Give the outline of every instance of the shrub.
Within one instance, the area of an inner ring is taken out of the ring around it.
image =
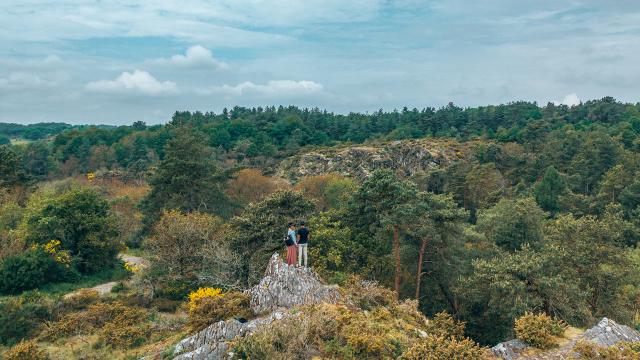
[[[127,349],[139,346],[145,343],[150,333],[150,326],[147,324],[128,324],[130,323],[121,324],[115,321],[106,324],[102,329],[101,338],[106,344],[116,348],[123,348]]]
[[[54,323],[50,324],[44,335],[46,338],[53,339],[71,335],[91,333],[106,326],[108,324],[112,324],[123,327],[141,324],[148,320],[149,316],[147,311],[140,308],[127,306],[120,302],[112,303],[98,303],[91,305],[84,311],[67,314]]]
[[[463,339],[464,335],[465,323],[456,321],[451,315],[445,312],[441,312],[436,314],[434,318],[428,322],[428,324],[426,332],[431,335],[448,338],[452,337],[459,340]]]
[[[636,359],[640,358],[640,342],[632,343],[619,343],[614,346],[606,347],[602,347],[595,344],[582,341],[580,341],[574,346],[573,351],[577,354],[579,359],[590,360],[615,360]]]
[[[11,345],[21,340],[29,337],[35,335],[41,323],[51,317],[53,306],[52,302],[48,299],[37,296],[26,297],[26,295],[21,297],[0,301],[0,343],[6,345]]]
[[[479,360],[488,359],[486,351],[473,341],[469,339],[458,339],[451,337],[428,335],[425,339],[416,343],[399,358],[402,360]]]
[[[88,289],[82,289],[71,295],[63,297],[62,304],[63,308],[70,310],[80,310],[85,309],[89,306],[96,303],[100,300],[100,294],[96,290]]]
[[[538,314],[529,313],[527,312],[515,321],[515,326],[514,328],[517,338],[535,347],[542,349],[550,348],[556,345],[554,337],[562,335],[566,328],[566,324],[560,320],[554,319],[544,313]]]
[[[239,292],[231,292],[222,294],[220,289],[202,288],[189,295],[190,300],[188,305],[189,315],[189,324],[194,331],[200,330],[213,323],[234,317],[248,318],[252,316],[249,306],[249,295]]]
[[[416,310],[415,301],[388,307],[377,307],[371,311],[364,311],[341,305],[322,304],[305,308],[300,312],[293,314],[266,327],[261,328],[251,335],[237,341],[233,350],[240,358],[253,359],[287,359],[310,358],[316,355],[323,358],[362,359],[396,358],[418,341],[422,341],[419,334],[426,323],[425,318]]]
[[[352,301],[354,305],[364,310],[370,310],[382,306],[388,306],[396,303],[395,297],[395,293],[391,290],[378,285],[375,281],[362,280],[355,278],[351,278],[343,289],[344,294]]]
[[[71,276],[70,269],[56,259],[55,255],[48,252],[42,247],[33,247],[21,254],[5,258],[0,267],[0,293],[9,294],[15,294],[19,292],[36,288],[45,284],[62,280]]]
[[[39,348],[35,341],[22,341],[4,353],[4,360],[45,360],[49,359],[47,353]]]
[[[27,244],[45,244],[53,238],[61,240],[61,248],[69,252],[73,260],[74,268],[83,273],[93,273],[115,264],[117,254],[123,246],[119,240],[109,205],[105,198],[92,189],[72,186],[68,190],[46,191],[32,195],[19,228],[21,235],[25,240]]]

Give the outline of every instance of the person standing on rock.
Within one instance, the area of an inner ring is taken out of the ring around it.
[[[308,255],[307,251],[309,236],[309,230],[305,227],[305,222],[300,222],[300,228],[297,232],[298,257],[298,266],[302,266],[302,259],[304,256],[304,266],[307,267],[308,265]]]
[[[297,265],[297,248],[298,246],[296,242],[297,237],[294,223],[288,223],[288,229],[287,234],[285,239],[285,243],[287,247],[287,255],[286,260],[288,265]]]

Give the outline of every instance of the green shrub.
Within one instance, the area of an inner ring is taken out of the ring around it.
[[[45,360],[49,359],[47,353],[39,348],[35,341],[22,341],[4,353],[4,360]]]
[[[486,354],[486,350],[481,348],[480,346],[470,339],[457,339],[453,337],[437,336],[429,335],[423,340],[416,343],[399,358],[402,360],[477,360],[490,359]]]
[[[40,247],[36,247],[28,250],[22,254],[8,257],[4,260],[0,266],[0,293],[7,294],[16,294],[23,291],[37,288],[45,284],[60,281],[71,277],[71,272],[65,265],[60,263],[50,254]]]
[[[0,344],[11,345],[36,334],[41,324],[46,320],[51,319],[53,306],[52,302],[48,299],[37,296],[28,297],[24,296],[19,298],[13,298],[6,300],[0,302]]]
[[[562,335],[567,327],[563,321],[554,319],[543,313],[537,314],[529,313],[527,312],[515,321],[515,326],[514,328],[517,338],[533,346],[541,349],[545,349],[553,347],[556,345],[554,337]]]
[[[189,324],[193,331],[197,331],[203,329],[213,323],[223,320],[235,317],[250,318],[252,313],[249,307],[249,295],[239,292],[230,292],[211,297],[203,297],[195,301],[190,302],[189,307]]]
[[[113,266],[116,262],[116,256],[123,246],[119,239],[112,214],[107,200],[93,189],[75,186],[71,186],[70,190],[44,191],[34,194],[30,199],[21,223],[18,229],[27,244],[45,244],[54,239],[59,239],[62,243],[62,249],[69,252],[73,260],[74,268],[82,273],[92,273]]]

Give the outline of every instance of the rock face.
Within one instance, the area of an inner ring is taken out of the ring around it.
[[[601,346],[611,346],[619,342],[636,342],[640,341],[640,332],[637,331],[627,326],[621,325],[607,318],[603,318],[597,325],[586,331],[582,336],[582,340],[589,341]]]
[[[286,265],[276,253],[270,259],[265,275],[258,285],[249,290],[251,308],[256,315],[267,313],[269,314],[244,323],[234,319],[219,322],[211,325],[198,333],[179,342],[174,349],[174,359],[185,360],[223,359],[232,357],[228,353],[228,341],[253,332],[257,329],[285,317],[292,316],[286,309],[296,306],[308,305],[323,302],[335,303],[340,297],[337,286],[323,285],[314,271],[307,268],[298,268]]]
[[[281,163],[276,171],[276,175],[289,179],[292,175],[298,178],[306,176],[319,175],[329,173],[336,173],[361,179],[368,177],[374,170],[382,168],[394,169],[406,175],[411,175],[442,166],[463,157],[464,149],[468,144],[463,144],[451,141],[428,139],[396,141],[374,146],[358,146],[342,148],[334,148],[310,152],[291,157]]]
[[[316,273],[309,268],[297,268],[293,266],[289,266],[282,262],[277,254],[273,254],[269,262],[265,275],[257,285],[252,288],[249,292],[251,296],[250,300],[251,308],[255,314],[261,314],[267,312],[273,311],[279,308],[290,308],[296,306],[313,304],[321,302],[326,302],[335,303],[340,297],[337,286],[328,286],[321,283]]]
[[[566,359],[575,354],[572,351],[573,346],[579,341],[592,342],[599,346],[605,347],[612,346],[620,342],[635,342],[640,341],[640,332],[637,331],[627,326],[621,325],[607,318],[603,318],[597,325],[589,329],[580,335],[572,339],[557,349],[553,349],[542,353],[528,354],[526,350],[530,348],[526,343],[516,339],[501,343],[491,348],[491,352],[499,358],[508,360],[525,359]]]

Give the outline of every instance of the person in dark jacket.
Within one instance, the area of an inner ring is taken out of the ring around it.
[[[304,256],[304,266],[307,267],[308,265],[308,256],[307,252],[308,242],[310,238],[310,233],[308,228],[306,228],[305,222],[300,222],[300,228],[297,232],[298,257],[298,266],[302,266],[302,259]]]

